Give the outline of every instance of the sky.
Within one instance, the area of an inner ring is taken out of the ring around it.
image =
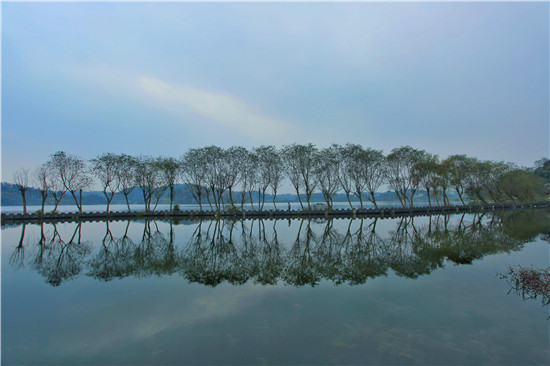
[[[89,3],[2,3],[1,127],[2,181],[11,181],[14,171],[20,167],[35,169],[59,149],[89,159],[106,152],[179,157],[189,149],[208,145],[253,147],[268,144],[313,143],[322,148],[333,143],[355,143],[387,152],[396,147],[408,145],[445,157],[451,154],[465,154],[483,159],[510,161],[526,166],[549,154],[549,3],[539,3]]]

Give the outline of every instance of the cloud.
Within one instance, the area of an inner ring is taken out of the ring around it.
[[[199,89],[187,86],[171,84],[153,77],[141,76],[138,80],[138,84],[142,91],[151,97],[159,99],[166,104],[180,106],[192,110],[198,114],[216,123],[233,129],[244,136],[265,141],[278,141],[285,140],[294,133],[296,133],[297,126],[283,120],[263,114],[260,109],[233,96]]]

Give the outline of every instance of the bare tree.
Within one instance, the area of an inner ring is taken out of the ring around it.
[[[125,198],[129,212],[131,212],[128,195],[129,195],[137,185],[136,180],[136,174],[137,158],[124,154],[118,155],[118,163],[119,169],[117,173],[117,178],[120,182],[120,188]]]
[[[225,181],[226,177],[224,173],[226,172],[225,159],[225,154],[222,148],[215,146],[209,146],[204,148],[207,189],[207,198],[210,203],[209,195],[212,194],[216,210],[220,210],[222,203],[222,196],[225,189]]]
[[[421,186],[426,190],[430,207],[432,206],[431,199],[432,197],[431,192],[437,194],[437,189],[439,186],[438,179],[439,179],[438,175],[439,163],[437,155],[433,155],[418,163],[416,167],[417,173],[420,176]]]
[[[382,151],[366,148],[362,153],[359,162],[361,166],[361,172],[365,188],[370,194],[369,200],[373,203],[376,208],[378,208],[375,197],[375,193],[385,181],[386,164],[385,166],[386,161]]]
[[[317,169],[315,173],[318,184],[329,209],[332,209],[333,205],[333,197],[340,185],[338,178],[339,156],[338,149],[336,145],[331,146],[331,147],[320,150],[319,155],[319,161],[317,165]]]
[[[33,179],[34,183],[39,191],[41,195],[42,200],[41,205],[41,213],[44,214],[44,208],[46,200],[48,195],[48,191],[50,188],[48,182],[48,176],[49,172],[47,163],[44,163],[34,171],[33,175]]]
[[[121,185],[120,175],[119,173],[122,169],[120,160],[118,155],[108,153],[97,156],[97,158],[90,160],[92,173],[99,179],[102,189],[107,201],[106,213],[109,213],[110,206],[115,194],[119,189]]]
[[[350,194],[353,189],[354,175],[356,168],[356,161],[358,154],[362,149],[361,145],[351,144],[346,144],[345,146],[341,146],[335,145],[338,150],[339,157],[338,172],[338,179],[340,186],[343,189],[351,209],[353,206],[350,200]]]
[[[202,196],[204,188],[202,188],[206,185],[205,152],[203,149],[190,149],[181,157],[181,170],[182,178],[185,182],[190,192],[202,211]]]
[[[149,212],[151,207],[151,202],[155,188],[157,184],[158,175],[157,174],[153,158],[149,156],[141,156],[136,158],[135,173],[135,178],[137,186],[141,189],[143,197],[144,203],[145,212]]]
[[[286,172],[297,193],[301,207],[303,208],[303,204],[300,195],[300,188],[304,189],[308,205],[308,209],[311,209],[310,200],[317,184],[315,177],[316,164],[318,161],[318,150],[312,143],[305,145],[292,144],[283,147],[283,156]]]
[[[256,185],[257,177],[257,172],[256,168],[257,162],[257,156],[253,152],[247,151],[241,157],[239,169],[240,175],[241,199],[241,210],[245,209],[244,208],[244,204],[246,200],[246,195],[249,194],[250,203],[253,207],[252,191],[254,191]]]
[[[278,156],[275,146],[260,146],[260,147],[252,149],[257,158],[257,166],[256,164],[257,176],[256,187],[258,191],[258,208],[262,210],[265,203],[265,196],[267,188],[270,186],[272,180],[278,173],[273,171],[279,168],[275,166],[278,162],[276,156]]]
[[[15,184],[20,192],[22,197],[23,209],[23,213],[25,214],[27,213],[26,206],[26,192],[29,187],[29,170],[25,168],[19,168],[14,172],[13,179]]]
[[[226,169],[224,169],[226,176],[224,180],[227,189],[229,193],[229,198],[233,209],[237,210],[233,197],[234,189],[239,183],[243,176],[241,172],[243,161],[249,153],[246,148],[234,146],[235,147],[231,147],[225,151]]]
[[[50,190],[50,193],[54,199],[54,208],[53,212],[57,211],[57,208],[62,198],[67,191],[64,186],[60,176],[57,168],[54,163],[53,159],[51,159],[45,163],[47,171],[47,184]]]
[[[171,157],[167,158],[161,158],[163,157],[157,159],[157,163],[160,170],[161,177],[165,185],[168,186],[170,194],[170,212],[172,212],[173,200],[175,184],[179,175],[180,170],[181,166],[179,161]]]
[[[269,178],[268,178],[271,189],[273,200],[274,208],[277,209],[276,204],[276,198],[278,189],[280,185],[284,179],[284,175],[281,156],[280,152],[273,146],[268,146],[268,153],[266,154],[266,158],[268,162],[269,170],[268,169]]]
[[[157,207],[159,202],[164,195],[169,186],[166,183],[164,179],[162,165],[158,157],[151,164],[151,174],[149,177],[149,183],[152,187],[152,196],[155,200],[155,204],[153,207],[152,211],[155,211]]]
[[[66,190],[70,192],[74,200],[78,210],[82,213],[82,190],[90,186],[92,182],[91,178],[87,175],[85,161],[76,156],[67,154],[62,151],[57,151],[52,157],[52,162],[55,170],[57,171]],[[77,200],[76,192],[79,192],[79,197]]]
[[[369,161],[369,157],[363,147],[359,145],[351,145],[354,146],[353,152],[350,157],[351,177],[353,189],[353,193],[359,200],[360,204],[360,208],[363,209],[363,203],[362,194],[366,189],[365,171],[368,167]]]

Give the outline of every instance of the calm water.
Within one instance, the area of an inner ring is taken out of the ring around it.
[[[549,266],[550,213],[545,211],[520,211],[493,216],[465,215],[395,219],[316,220],[165,222],[125,222],[14,226],[2,228],[2,364],[413,364],[444,364],[547,365],[549,361],[548,309],[535,300],[521,300],[497,274],[511,265]]]

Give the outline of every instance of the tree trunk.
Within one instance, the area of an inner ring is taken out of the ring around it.
[[[277,210],[275,199],[276,199],[276,193],[277,195],[276,191],[274,191],[273,198],[273,202],[275,210]]]
[[[233,198],[232,187],[229,187],[229,194],[230,202],[232,206],[232,207],[236,212],[237,208],[234,203]]]
[[[462,197],[462,195],[459,190],[457,186],[456,191],[462,203],[462,205],[465,205],[465,203]]]
[[[23,209],[23,213],[25,214],[27,213],[26,206],[26,198],[25,193],[26,189],[20,189],[21,195],[22,195]]]
[[[262,201],[261,210],[263,210],[265,202],[265,193],[266,189],[263,189],[262,196]]]
[[[254,210],[254,206],[253,201],[252,192],[251,190],[247,193],[249,193],[249,197],[252,210]]]
[[[350,196],[349,192],[346,191],[345,194],[346,192],[346,196],[351,209],[353,209],[353,206],[350,200]]]
[[[47,196],[47,191],[41,191],[42,198],[41,213],[44,214],[44,209],[45,203]]]
[[[370,192],[372,198],[372,202],[374,205],[377,210],[378,208],[378,207],[375,197],[375,192],[373,191]]]
[[[207,200],[211,209],[211,211],[214,211],[210,198],[210,191],[207,189],[206,188]]]
[[[300,196],[299,191],[297,188],[296,190],[298,197],[299,201],[302,211],[304,210],[303,204]]]
[[[128,192],[127,194],[124,190],[123,193],[124,194],[128,209],[129,212],[131,212],[131,209],[129,203],[128,196]]]
[[[109,211],[110,201],[106,190],[105,188],[104,191],[103,191],[107,201],[106,212],[108,215]]]
[[[159,202],[161,198],[161,196],[158,196],[156,200],[154,208],[153,207],[153,212],[155,211]]]
[[[76,196],[75,191],[70,191],[71,194],[80,213],[80,208],[78,200]]]
[[[398,197],[399,201],[403,208],[404,206],[405,208],[405,204],[404,204],[399,192],[400,191],[395,190],[396,196]]]
[[[170,187],[170,212],[172,212],[173,208],[172,210],[173,203],[174,187],[173,185],[168,186]]]
[[[203,208],[202,207],[202,192],[198,192],[197,194],[198,198],[199,209],[202,213]]]
[[[144,206],[145,212],[148,212],[147,201],[147,195],[145,189],[142,188],[143,197],[144,201]]]

